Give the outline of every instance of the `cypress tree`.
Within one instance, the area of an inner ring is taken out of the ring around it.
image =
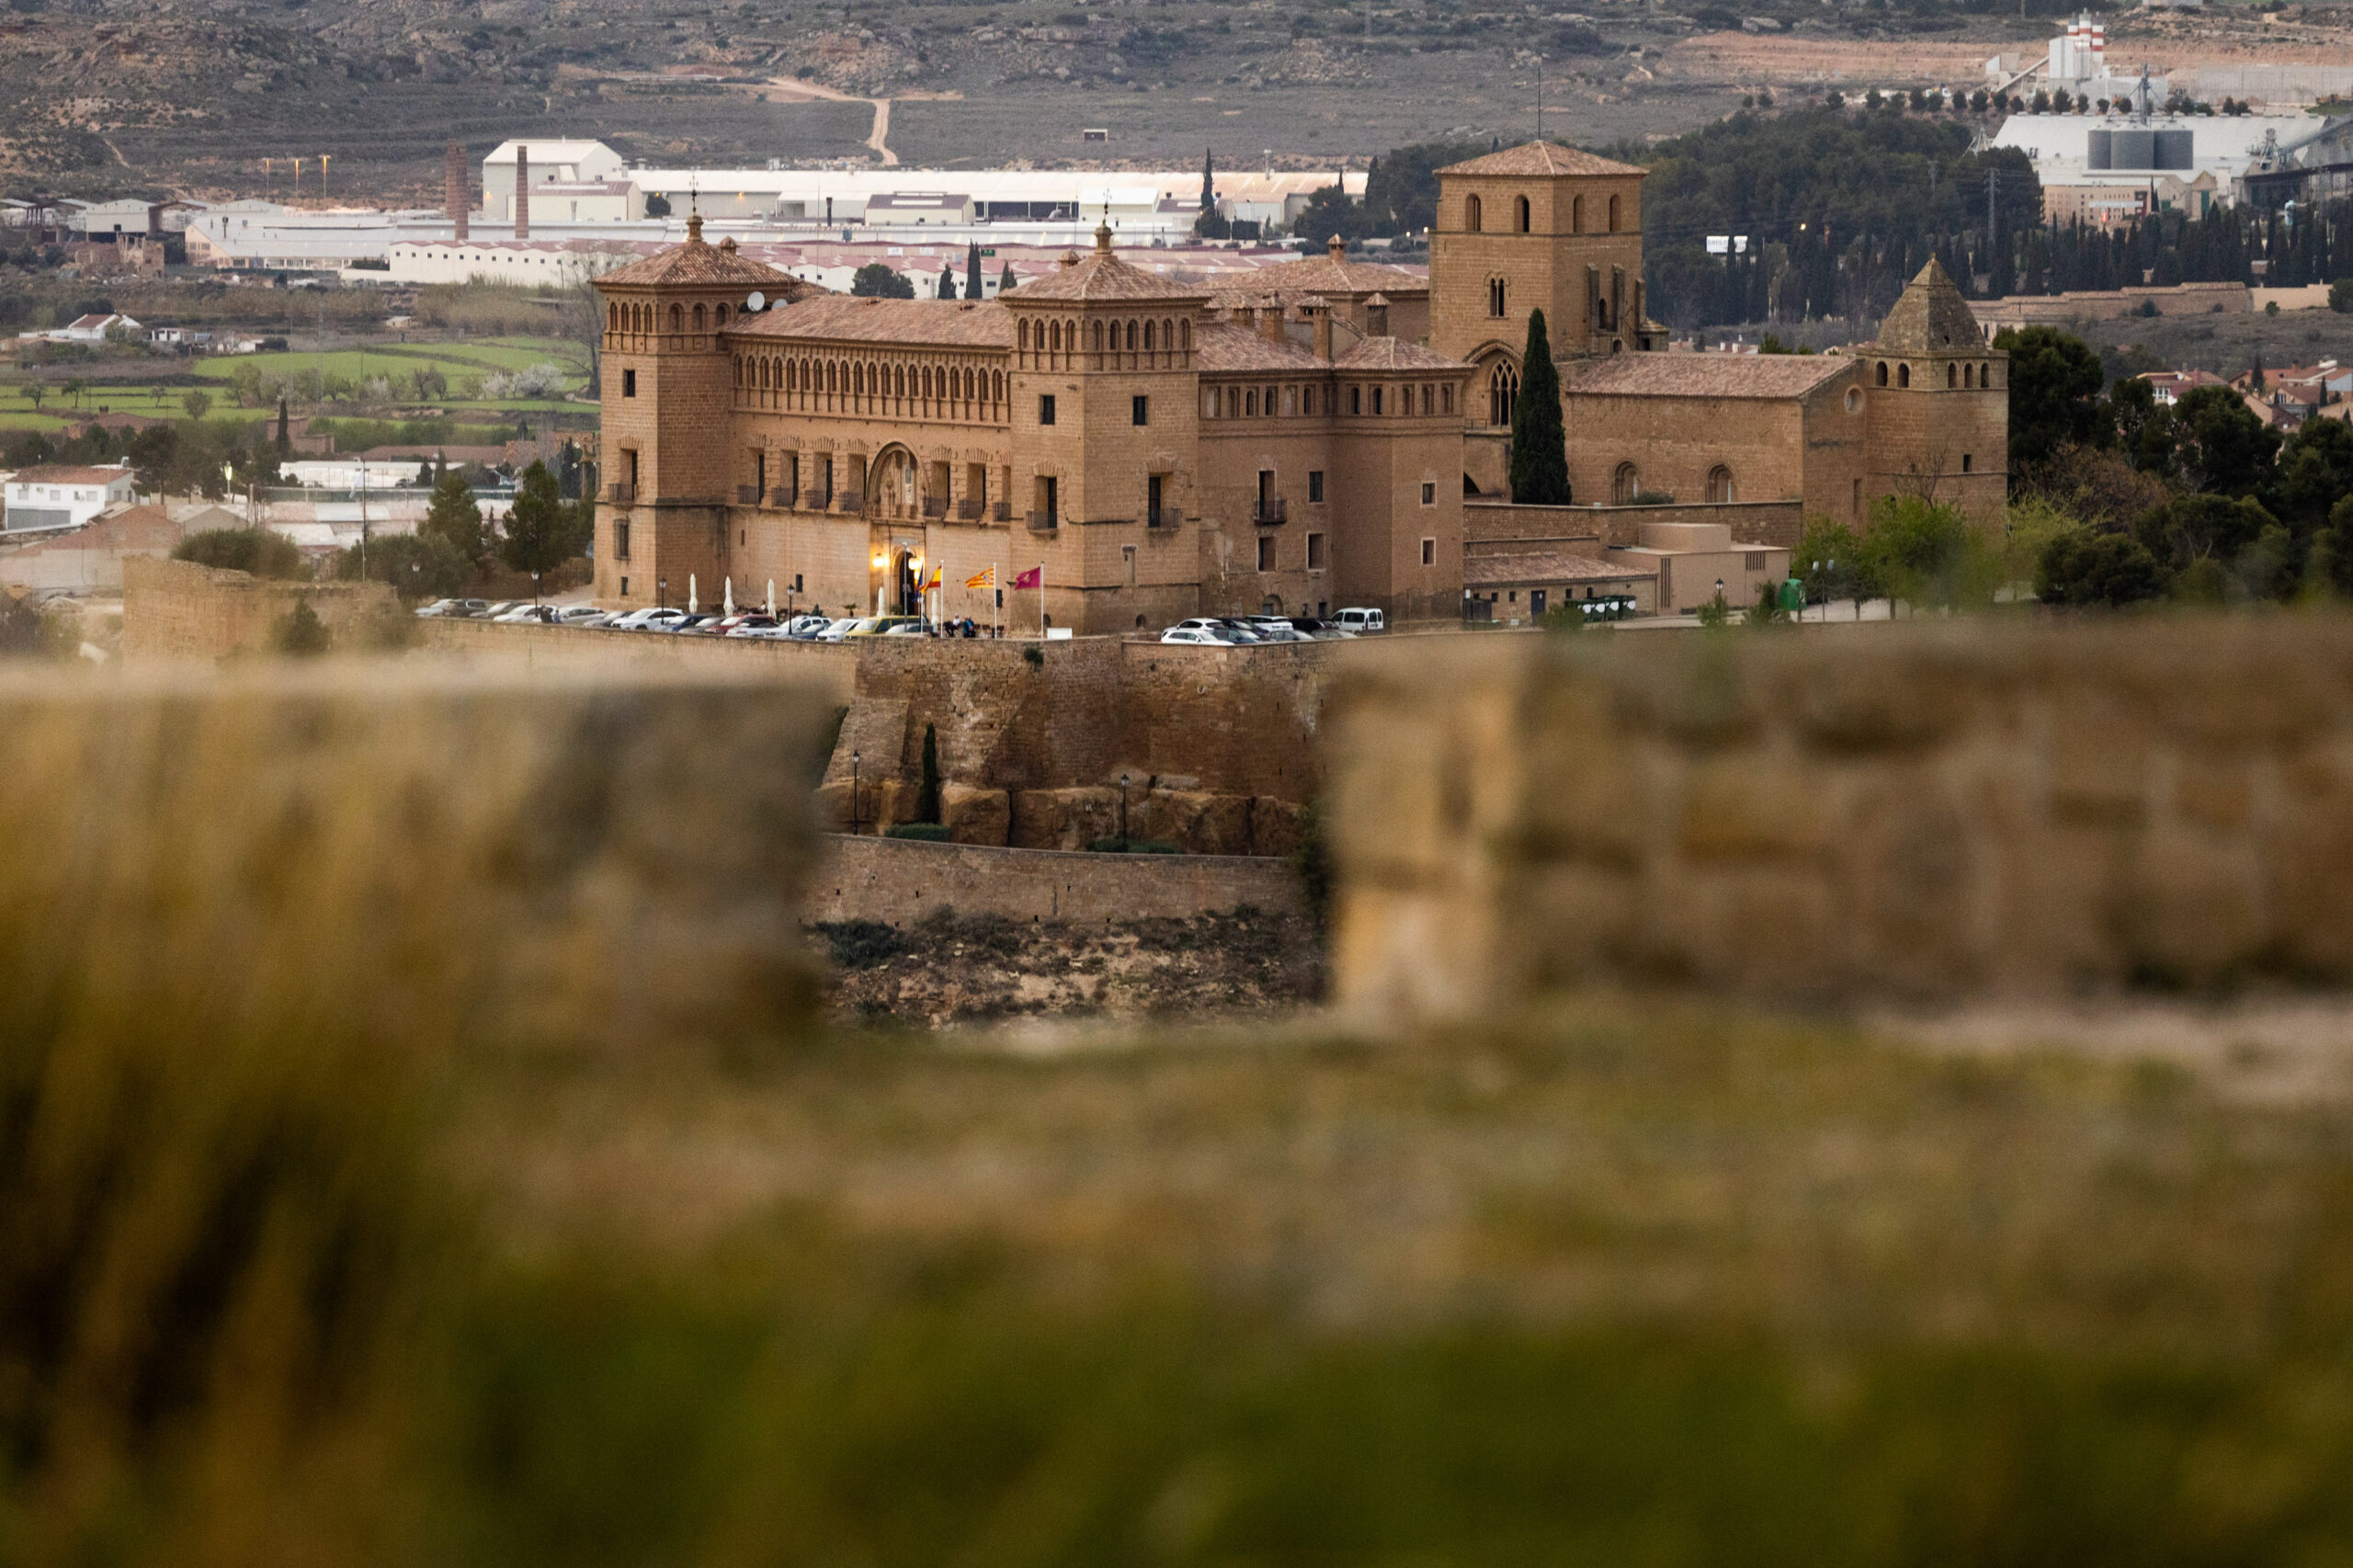
[[[952,266],[944,264],[938,284],[938,299],[944,301],[954,301],[957,297],[956,288],[953,274]]]
[[[935,725],[926,723],[921,756],[921,776],[915,817],[917,822],[935,824],[941,820],[941,782]]]
[[[981,270],[981,250],[975,238],[969,244],[964,298],[969,301],[979,301],[984,296]]]
[[[1213,153],[1206,147],[1199,206],[1200,212],[1207,213],[1214,210],[1215,200],[1213,187]]]
[[[1536,505],[1567,505],[1572,497],[1566,464],[1559,377],[1552,357],[1544,314],[1539,310],[1531,312],[1523,359],[1521,386],[1514,407],[1509,463],[1509,484],[1515,503]]]
[[[1009,260],[1004,265],[1000,280],[1000,294],[1015,290],[1017,283]]]
[[[277,451],[281,458],[290,454],[290,445],[287,401],[282,394],[278,401],[276,439]]]

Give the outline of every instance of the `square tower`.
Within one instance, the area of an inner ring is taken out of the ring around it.
[[[1948,274],[1933,257],[1905,289],[1882,323],[1877,341],[1860,350],[1868,401],[1864,483],[1866,502],[1888,495],[1916,495],[1960,506],[1978,527],[2000,528],[2006,512],[2008,408],[2006,353],[1988,347],[1980,325]]]
[[[1441,169],[1437,222],[1431,236],[1431,348],[1474,366],[1469,413],[1472,425],[1507,425],[1531,311],[1542,309],[1556,359],[1649,348],[1643,292],[1641,197],[1645,170],[1547,142],[1532,142]]]

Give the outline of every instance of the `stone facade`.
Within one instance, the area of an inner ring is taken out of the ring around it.
[[[944,907],[961,916],[991,915],[1013,920],[1083,922],[1191,917],[1248,906],[1273,915],[1297,915],[1302,906],[1297,879],[1285,861],[1228,856],[1122,856],[932,843],[835,835],[822,839],[806,917],[820,922],[863,920],[909,925]]]
[[[2024,630],[1982,622],[1649,642],[1494,638],[1473,651],[1394,645],[1351,652],[1330,702],[1335,838],[1342,876],[1336,957],[1340,998],[1365,1017],[1462,1016],[1516,1005],[1548,988],[1597,981],[1812,1000],[2063,997],[2143,986],[2211,988],[2258,981],[2353,985],[2353,619],[2278,622],[2219,619]]]
[[[1575,498],[1626,501],[1636,487],[1689,506],[1778,500],[1861,523],[1879,494],[1922,492],[1997,517],[2006,469],[2006,374],[1941,272],[1925,271],[1892,316],[1884,353],[1901,379],[1881,389],[1861,358],[1670,354],[1643,307],[1641,169],[1534,143],[1443,170],[1430,277],[1347,260],[1343,244],[1212,295],[1114,256],[1105,229],[1094,253],[987,302],[832,297],[700,238],[597,279],[607,310],[604,456],[597,546],[598,601],[631,606],[764,591],[835,614],[917,611],[1096,633],[1158,627],[1192,614],[1383,608],[1393,622],[1452,619],[1464,612],[1463,495],[1500,495],[1529,312],[1542,307],[1559,359]]]
[[[245,573],[210,568],[188,562],[131,554],[119,562],[124,588],[124,657],[132,662],[220,658],[267,651],[296,603],[308,603],[328,632],[331,647],[340,651],[379,646],[406,631],[409,623],[390,586],[380,583],[312,583],[257,579]]]

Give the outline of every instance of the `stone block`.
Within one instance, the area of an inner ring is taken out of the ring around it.
[[[1188,853],[1217,855],[1250,853],[1250,798],[1201,791],[1153,790],[1130,806],[1130,830],[1133,836],[1172,842]]]
[[[1097,839],[1114,835],[1118,829],[1118,789],[1071,788],[1011,791],[1008,842],[1017,847],[1083,850]]]
[[[1683,853],[1699,860],[1818,857],[1828,846],[1831,825],[1827,778],[1782,756],[1743,751],[1714,754],[1691,769],[1685,782],[1677,841]]]
[[[2162,984],[2208,985],[2245,972],[2259,957],[2269,930],[2263,891],[2254,856],[2242,845],[2233,845],[2196,832],[2167,830],[2143,835],[2125,873],[2116,915],[2127,978]]]
[[[1263,795],[1251,798],[1249,846],[1246,852],[1258,857],[1287,857],[1298,852],[1303,837],[1305,808],[1294,802]]]
[[[941,813],[952,842],[989,846],[1005,846],[1007,842],[1010,816],[1010,796],[1006,790],[987,789],[950,781],[942,787]]]

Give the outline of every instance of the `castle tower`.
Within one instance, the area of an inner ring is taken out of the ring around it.
[[[2001,527],[2006,504],[2008,406],[2006,353],[1988,347],[1982,329],[1951,279],[1933,257],[1911,282],[1883,321],[1877,341],[1860,351],[1868,407],[1863,487],[1865,504],[1882,496],[1913,494],[1959,506],[1979,527]]]
[[[715,248],[702,241],[700,218],[693,217],[685,244],[603,275],[594,281],[607,313],[601,365],[603,480],[597,509],[597,597],[620,604],[684,603],[691,574],[706,596],[715,596],[727,568],[733,358],[723,335],[756,290],[789,294],[802,288],[783,273],[739,256],[732,237]]]
[[[1198,553],[1183,524],[1199,511],[1193,497],[1199,416],[1194,337],[1205,293],[1166,281],[1116,256],[1108,225],[1097,228],[1093,255],[1067,257],[1060,270],[998,296],[1015,320],[1010,399],[1013,551],[1022,571],[1041,561],[1046,566],[1047,608],[1057,626],[1105,631],[1132,628],[1137,604],[1176,603],[1180,585],[1196,583]]]
[[[1645,170],[1549,143],[1532,142],[1438,170],[1440,195],[1431,243],[1431,348],[1475,367],[1469,412],[1472,426],[1507,426],[1531,311],[1542,309],[1556,359],[1650,348],[1643,279],[1642,185]]]

